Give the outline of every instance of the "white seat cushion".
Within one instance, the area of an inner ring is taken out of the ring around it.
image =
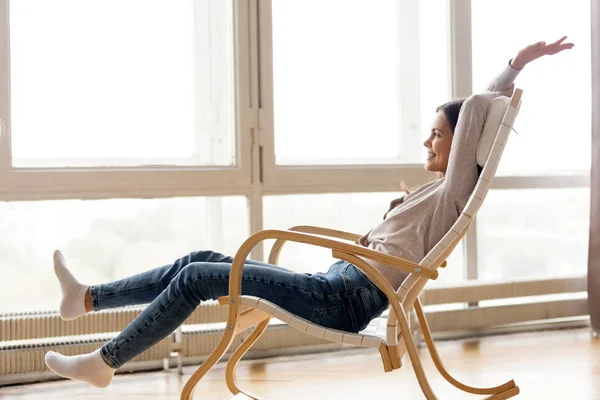
[[[263,299],[252,296],[241,296],[242,305],[253,308],[257,308],[277,318],[282,317],[284,322],[293,327],[314,336],[335,342],[367,347],[372,347],[377,348],[385,341],[386,318],[378,318],[372,321],[366,329],[359,333],[346,332],[328,328],[318,325],[288,312],[275,304]]]

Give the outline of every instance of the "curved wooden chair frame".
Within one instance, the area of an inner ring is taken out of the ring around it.
[[[214,350],[187,382],[181,394],[181,400],[192,400],[196,384],[223,356],[231,345],[235,336],[251,327],[257,326],[236,350],[227,362],[226,371],[226,382],[229,389],[237,398],[260,399],[260,397],[240,387],[236,379],[235,370],[239,361],[258,339],[266,329],[272,316],[260,310],[253,308],[241,311],[241,278],[245,260],[254,246],[261,241],[269,239],[277,239],[269,257],[269,263],[276,263],[285,242],[290,241],[329,248],[335,257],[352,263],[363,271],[388,297],[391,307],[390,314],[395,314],[405,341],[407,350],[421,389],[427,399],[437,399],[427,380],[416,346],[410,334],[407,316],[406,305],[401,304],[395,291],[384,277],[363,258],[378,261],[427,279],[437,279],[438,273],[435,269],[421,266],[412,262],[374,251],[358,245],[328,239],[316,235],[324,235],[356,241],[360,235],[317,227],[299,226],[286,231],[274,230],[266,230],[255,234],[245,241],[236,254],[232,266],[229,285],[229,295],[218,300],[222,304],[228,304],[228,318],[225,332]],[[496,400],[509,398],[519,393],[519,389],[512,380],[502,385],[489,388],[476,388],[463,384],[452,377],[446,370],[436,349],[418,298],[414,305],[427,345],[438,371],[454,386],[464,391],[475,394],[491,394],[488,398]],[[401,367],[400,359],[402,355],[397,350],[397,345],[383,345],[379,348],[385,372],[389,372]]]
[[[480,193],[481,197],[473,195],[455,226],[460,225],[458,231],[451,232],[439,242],[447,241],[434,256],[430,254],[426,265],[416,263],[372,250],[357,244],[360,235],[336,230],[310,226],[297,226],[287,230],[265,230],[252,235],[244,242],[235,255],[230,274],[229,295],[218,300],[220,304],[228,304],[228,316],[225,330],[217,346],[186,383],[181,394],[181,400],[192,400],[195,387],[200,380],[223,356],[230,347],[235,336],[251,327],[256,327],[232,355],[226,366],[226,382],[229,389],[238,398],[259,399],[260,397],[242,389],[236,380],[236,367],[239,361],[265,331],[272,315],[256,308],[241,310],[242,300],[241,294],[242,274],[244,263],[252,249],[260,242],[269,239],[276,239],[268,259],[269,263],[276,264],[284,244],[289,241],[317,246],[331,249],[334,257],[351,263],[364,272],[377,287],[388,297],[390,306],[385,340],[379,347],[385,373],[401,368],[401,359],[407,351],[423,394],[428,400],[437,399],[429,383],[410,332],[407,314],[414,308],[429,351],[439,373],[450,383],[462,391],[478,395],[490,395],[486,399],[494,400],[507,399],[518,394],[520,390],[513,380],[498,386],[486,388],[478,388],[466,385],[453,378],[444,367],[434,343],[418,296],[427,282],[438,277],[437,267],[445,267],[447,258],[465,234],[489,187],[501,155],[496,154],[490,167],[487,162],[474,193]],[[396,293],[386,279],[365,260],[373,260],[410,274]],[[512,98],[501,128],[507,136],[506,129],[510,130],[520,104],[521,90],[517,89]]]

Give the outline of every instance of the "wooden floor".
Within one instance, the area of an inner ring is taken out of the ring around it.
[[[517,399],[566,399],[571,400],[600,399],[600,339],[592,337],[589,328],[498,336],[478,339],[440,342],[437,347],[448,370],[458,379],[472,385],[494,386],[513,378],[522,391]],[[269,399],[381,399],[385,398],[408,399],[423,399],[408,360],[401,370],[383,374],[378,352],[366,348],[341,352],[303,356],[285,357],[242,362],[238,370],[238,378],[248,389]],[[194,369],[188,366],[182,378],[174,372],[160,372],[117,375],[108,389],[95,389],[76,382],[60,381],[38,384],[0,388],[0,400],[59,399],[95,400],[99,399],[140,400],[178,399],[181,388]],[[196,391],[196,399],[228,399],[232,397],[227,390],[224,381],[224,364],[218,364],[201,383]],[[438,375],[425,349],[421,349],[425,369],[430,375],[431,384],[439,399],[479,399],[482,397],[465,394],[454,388]]]

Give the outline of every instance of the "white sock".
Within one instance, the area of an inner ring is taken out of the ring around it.
[[[110,383],[113,377],[115,370],[105,363],[100,353],[100,349],[91,353],[74,356],[66,356],[51,351],[46,354],[45,358],[45,362],[50,370],[63,377],[75,380],[86,382],[96,387],[101,388],[107,387]]]
[[[85,308],[85,295],[89,287],[89,286],[81,284],[71,273],[66,266],[66,263],[63,256],[60,251],[56,250],[53,255],[54,263],[54,270],[60,284],[62,294],[62,298],[60,306],[60,315],[63,320],[72,320],[86,314],[87,312]]]

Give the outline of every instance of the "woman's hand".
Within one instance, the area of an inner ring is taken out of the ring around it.
[[[574,44],[572,43],[562,43],[568,37],[566,36],[553,43],[547,45],[545,41],[541,41],[526,47],[520,50],[515,58],[511,62],[511,66],[516,69],[523,69],[525,65],[526,65],[532,61],[545,55],[553,55],[565,50],[573,48]]]

